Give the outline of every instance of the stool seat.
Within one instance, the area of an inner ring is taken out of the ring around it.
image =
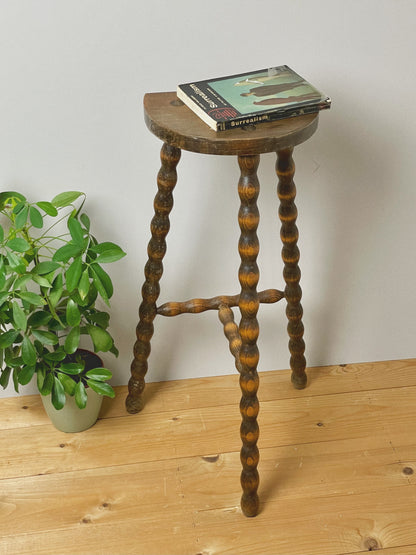
[[[222,155],[259,154],[276,151],[285,148],[295,146],[307,140],[317,130],[318,120],[318,114],[300,116],[223,131],[215,132],[181,101],[177,97],[175,92],[164,92],[162,93],[149,93],[144,96],[144,103],[145,121],[150,131],[163,141],[184,150],[200,153]]]
[[[295,203],[296,189],[293,179],[295,168],[292,156],[294,147],[306,140],[315,132],[318,124],[318,114],[296,117],[218,132],[214,131],[177,98],[175,92],[147,93],[144,98],[145,121],[150,131],[163,141],[161,152],[161,167],[157,175],[158,190],[154,202],[154,216],[151,222],[151,237],[148,247],[148,259],[144,272],[145,276],[139,313],[140,319],[137,327],[126,408],[132,414],[143,409],[143,393],[151,348],[150,344],[154,331],[153,322],[156,316],[177,316],[184,313],[195,314],[208,310],[216,310],[240,376],[241,399],[240,410],[242,419],[240,428],[242,469],[240,482],[242,487],[241,508],[246,516],[256,516],[259,510],[258,484],[259,476],[257,469],[259,454],[257,443],[259,432],[257,417],[260,408],[257,393],[259,382],[257,367],[259,356],[257,342],[259,327],[257,312],[261,303],[274,303],[284,299],[286,303],[287,326],[293,386],[300,389],[305,387],[307,382],[303,323],[302,314],[298,242],[297,211]],[[196,298],[181,302],[173,301],[158,305],[167,234],[170,228],[169,216],[173,206],[173,191],[177,182],[177,169],[182,149],[198,153],[237,156],[240,172],[238,190],[240,205],[238,220],[241,232],[238,246],[241,262],[238,272],[240,292],[234,295],[219,295],[210,299]],[[283,276],[286,285],[284,291],[273,289],[258,291],[259,269],[256,262],[259,249],[257,230],[260,216],[257,203],[260,187],[257,172],[261,154],[276,151],[277,196],[280,202],[278,214],[281,222],[280,236],[283,246],[281,253],[284,265]],[[241,317],[239,325],[234,322],[233,307],[238,307]]]

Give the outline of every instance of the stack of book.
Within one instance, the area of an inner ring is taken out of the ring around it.
[[[264,122],[268,122],[290,117],[311,114],[330,107],[331,99],[320,92],[308,82],[286,65],[277,67],[190,83],[182,84],[177,87],[177,96],[207,124],[216,131],[221,131]]]

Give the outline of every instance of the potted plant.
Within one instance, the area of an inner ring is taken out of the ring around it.
[[[109,330],[109,313],[99,307],[101,301],[108,306],[113,292],[112,280],[101,265],[116,261],[126,255],[119,246],[111,242],[98,242],[90,232],[90,219],[82,211],[86,194],[76,191],[59,193],[51,201],[29,202],[24,195],[16,192],[0,192],[0,384],[4,389],[12,378],[17,393],[20,385],[28,384],[36,375],[37,386],[49,416],[54,409],[60,415],[64,409],[86,414],[93,404],[100,404],[103,395],[114,397],[114,390],[107,382],[113,374],[104,367],[96,353],[109,351],[117,357],[118,353]],[[90,338],[94,353],[79,349],[82,335]],[[99,406],[97,414],[89,417],[87,424],[80,425],[84,429],[93,424],[98,416]],[[91,400],[94,394],[98,394],[98,403]],[[74,431],[72,424],[65,431]]]

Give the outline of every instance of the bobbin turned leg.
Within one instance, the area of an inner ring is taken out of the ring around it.
[[[137,339],[134,346],[134,357],[131,367],[131,376],[128,386],[129,392],[126,402],[126,407],[129,413],[138,413],[143,407],[142,395],[145,385],[144,379],[148,368],[147,360],[151,351],[150,341],[154,332],[153,321],[157,312],[156,304],[160,291],[159,281],[163,272],[163,266],[162,261],[166,251],[166,245],[165,238],[170,228],[169,215],[173,206],[173,197],[172,193],[177,181],[176,167],[181,155],[181,149],[165,144],[161,150],[161,168],[157,176],[158,190],[154,203],[155,214],[151,223],[151,229],[152,237],[148,246],[148,261],[145,267],[145,282],[142,288],[142,302],[139,309],[140,319],[136,329],[136,335]]]
[[[305,372],[306,360],[304,356],[305,346],[303,338],[304,328],[302,322],[303,309],[301,303],[302,292],[299,284],[301,273],[298,265],[300,254],[297,244],[298,236],[298,230],[296,225],[297,209],[295,204],[296,188],[293,179],[295,167],[292,157],[293,148],[288,148],[277,152],[276,172],[279,179],[277,192],[280,200],[279,215],[281,222],[281,238],[283,243],[282,256],[284,264],[284,278],[286,283],[285,294],[287,305],[286,313],[288,318],[289,350],[291,355],[290,364],[292,371],[292,383],[298,390],[306,387],[307,377]]]
[[[257,467],[259,459],[259,452],[257,446],[259,431],[257,420],[259,405],[257,394],[259,381],[257,371],[259,356],[257,341],[259,330],[258,322],[256,317],[259,305],[259,301],[256,289],[259,278],[259,271],[256,261],[259,250],[259,243],[256,232],[259,220],[259,214],[256,202],[259,192],[259,184],[256,173],[260,157],[256,155],[244,156],[240,155],[238,159],[241,172],[238,188],[241,204],[238,217],[241,233],[239,243],[239,252],[241,259],[241,264],[239,270],[239,278],[241,289],[239,304],[241,315],[239,330],[241,345],[239,356],[241,366],[240,383],[242,394],[240,405],[242,420],[240,431],[242,440],[241,459],[242,464],[241,483],[243,491],[241,502],[242,511],[246,516],[253,517],[259,512],[259,501],[257,493],[259,478]]]

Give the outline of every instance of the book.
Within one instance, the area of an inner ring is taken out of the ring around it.
[[[177,97],[181,100],[207,124],[216,131],[220,131],[307,114],[311,114],[330,107],[331,99],[319,91],[302,77],[286,65],[251,72],[177,85]]]

